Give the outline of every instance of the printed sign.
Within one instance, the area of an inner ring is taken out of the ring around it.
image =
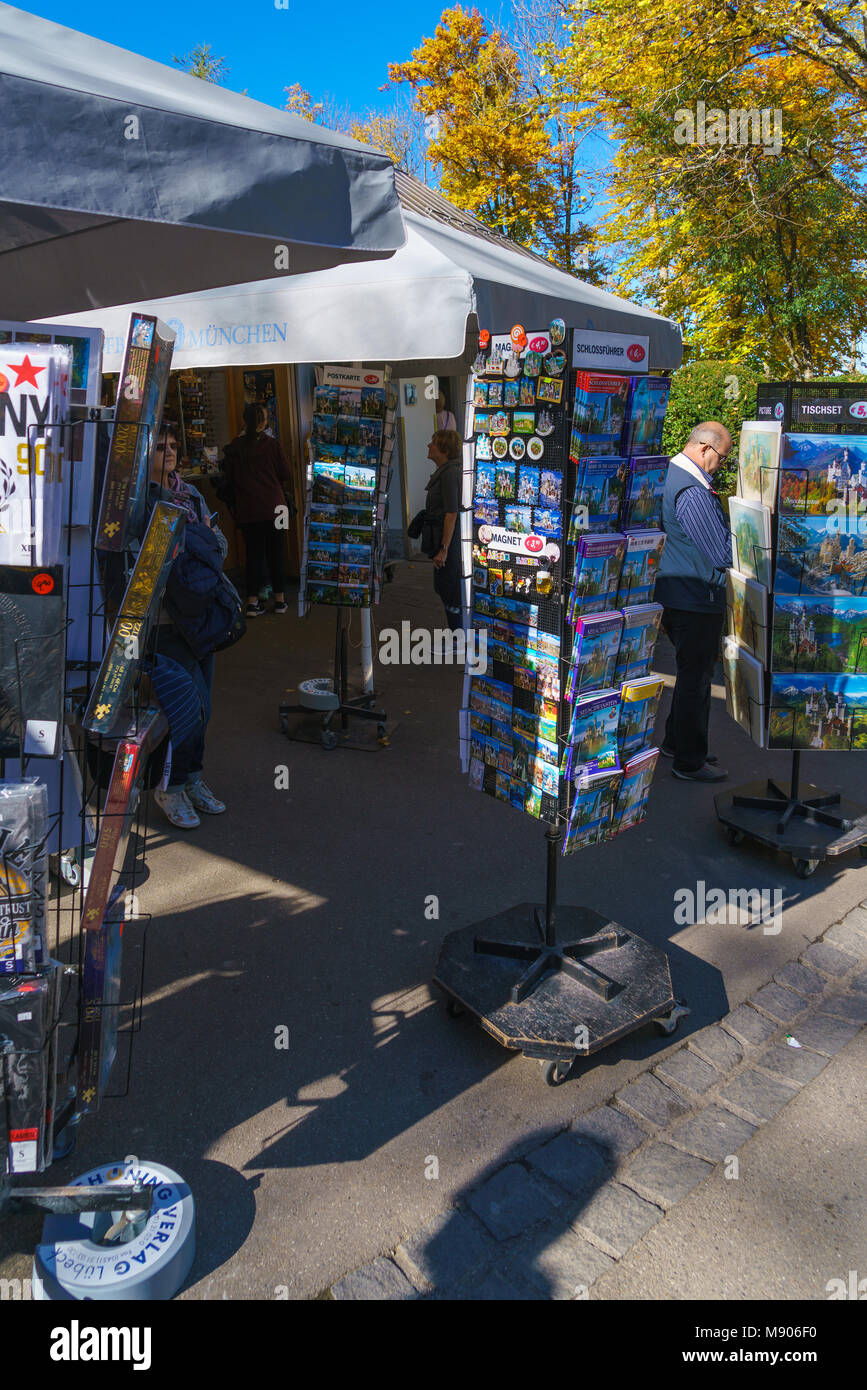
[[[537,534],[525,534],[518,532],[513,532],[501,527],[483,525],[479,531],[479,541],[494,550],[506,553],[527,554],[534,556],[544,556],[555,562],[559,557],[560,549],[556,544]]]
[[[573,351],[572,366],[581,369],[615,370],[633,375],[647,372],[649,368],[649,336],[575,329],[573,337]]]

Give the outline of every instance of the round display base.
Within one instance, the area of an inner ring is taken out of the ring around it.
[[[137,1217],[135,1212],[87,1213],[47,1217],[34,1258],[32,1279],[33,1299],[45,1301],[78,1301],[117,1300],[166,1301],[180,1290],[190,1271],[195,1253],[195,1207],[189,1187],[177,1173],[160,1163],[128,1158],[122,1163],[95,1168],[73,1180],[71,1185],[95,1187],[114,1182],[128,1183],[138,1181],[153,1188],[153,1208],[147,1217]]]

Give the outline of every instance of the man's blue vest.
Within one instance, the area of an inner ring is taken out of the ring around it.
[[[668,607],[700,612],[715,613],[724,611],[726,601],[725,574],[711,564],[690,538],[677,518],[675,510],[676,497],[686,488],[703,486],[695,476],[677,463],[676,456],[670,463],[663,497],[662,516],[666,540],[658,570],[654,598]],[[712,497],[725,522],[725,514],[717,497],[711,492]]]

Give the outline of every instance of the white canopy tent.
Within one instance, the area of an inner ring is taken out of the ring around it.
[[[388,260],[346,264],[327,270],[65,316],[63,320],[101,327],[106,335],[104,371],[119,371],[129,316],[133,308],[158,315],[178,334],[172,366],[198,368],[281,363],[351,362],[390,363],[396,376],[418,375],[422,370],[460,374],[475,357],[479,327],[506,333],[516,321],[537,330],[559,316],[571,327],[649,336],[651,370],[673,370],[681,363],[682,345],[679,325],[645,308],[580,281],[482,227],[431,194],[432,216],[408,208],[406,194],[422,187],[398,173],[408,242]],[[442,208],[454,215],[451,221],[442,220]]]

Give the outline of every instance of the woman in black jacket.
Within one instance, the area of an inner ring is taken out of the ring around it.
[[[258,617],[264,612],[258,597],[260,587],[270,578],[275,600],[274,613],[285,613],[287,609],[284,592],[286,569],[285,526],[278,526],[278,509],[287,505],[283,485],[292,483],[289,465],[278,442],[266,433],[269,422],[268,411],[262,404],[250,403],[244,409],[245,430],[225,448],[225,464],[231,491],[233,517],[244,536],[246,559],[247,618]]]
[[[434,589],[443,602],[449,628],[456,631],[462,628],[462,588],[459,514],[461,506],[462,470],[460,435],[454,430],[444,429],[435,431],[428,447],[428,456],[436,467],[427,485],[425,520],[441,531],[440,548],[432,557],[435,568]]]

